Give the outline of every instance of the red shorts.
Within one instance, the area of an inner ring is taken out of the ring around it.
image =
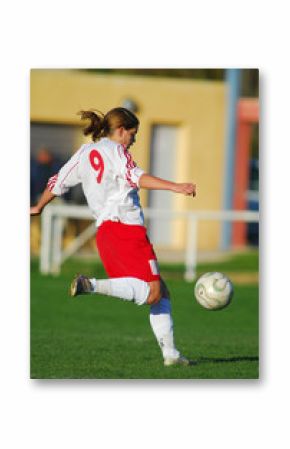
[[[146,228],[139,225],[130,225],[119,222],[105,221],[98,229],[96,236],[96,242],[100,257],[107,273],[110,278],[125,277],[135,277],[144,281],[148,282],[160,280],[159,269],[155,253],[146,233]]]

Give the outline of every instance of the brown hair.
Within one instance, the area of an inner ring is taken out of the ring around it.
[[[104,115],[99,111],[95,110],[83,111],[83,110],[78,113],[81,117],[81,120],[90,120],[90,124],[83,130],[84,135],[92,135],[92,140],[94,141],[102,137],[108,136],[116,129],[123,126],[126,130],[138,127],[139,121],[137,117],[132,112],[125,108],[118,107],[111,110]]]

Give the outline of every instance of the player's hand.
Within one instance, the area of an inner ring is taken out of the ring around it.
[[[41,214],[41,210],[36,206],[34,206],[30,208],[30,215],[32,216],[39,215]]]
[[[188,196],[192,196],[195,197],[196,195],[196,185],[191,183],[176,183],[175,187],[174,188],[174,192],[183,194]]]

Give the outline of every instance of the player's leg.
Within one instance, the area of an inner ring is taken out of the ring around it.
[[[154,334],[161,349],[164,360],[164,364],[167,366],[177,364],[188,365],[192,363],[189,360],[180,355],[179,351],[176,349],[174,341],[173,322],[171,311],[170,293],[164,281],[162,279],[159,281],[160,295],[160,299],[157,301],[152,303],[150,307],[150,323]]]
[[[162,279],[149,282],[148,283],[139,279],[131,277],[117,278],[100,280],[90,279],[84,276],[78,276],[73,282],[71,290],[71,294],[76,291],[76,282],[78,286],[78,293],[74,295],[88,293],[109,295],[127,301],[131,301],[138,305],[144,305],[146,304],[150,306],[150,323],[154,334],[161,349],[165,366],[177,364],[188,365],[192,362],[181,356],[174,343],[173,322],[171,312],[171,304],[169,291],[165,283]]]
[[[147,304],[152,305],[158,302],[161,298],[161,284],[159,280],[148,282],[132,277],[124,277],[98,280],[94,278],[89,279],[89,278],[83,275],[78,275],[73,281],[71,285],[71,296],[77,296],[83,294],[101,294],[116,297],[128,301],[132,301],[139,305]]]
[[[105,279],[98,280],[94,278],[90,279],[83,275],[79,275],[72,281],[70,292],[71,296],[75,296],[83,294],[100,294],[112,296],[127,301],[132,301],[138,305],[142,305],[147,303],[148,296],[150,295],[150,287],[148,283],[139,279],[132,277],[125,277]]]
[[[162,296],[161,289],[161,284],[160,280],[155,280],[148,283],[149,288],[149,292],[148,297],[146,302],[148,305],[152,305],[156,303],[160,300]]]

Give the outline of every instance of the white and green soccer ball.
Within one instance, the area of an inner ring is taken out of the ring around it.
[[[209,310],[217,310],[222,309],[229,305],[231,301],[233,294],[233,286],[231,282],[228,277],[223,274],[219,272],[208,272],[199,277],[196,283],[194,292],[197,302],[203,307]]]

